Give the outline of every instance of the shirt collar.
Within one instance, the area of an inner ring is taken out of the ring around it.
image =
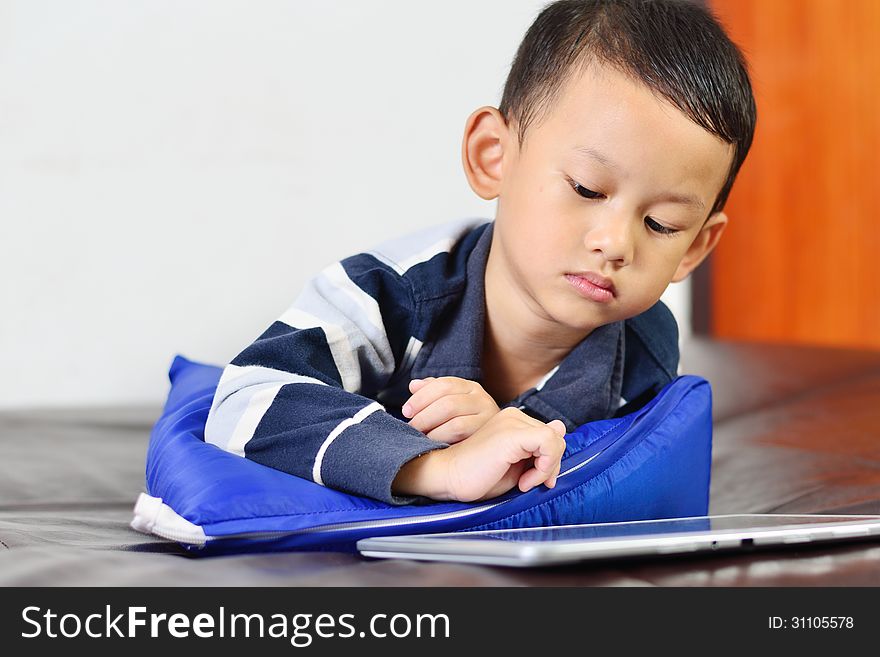
[[[445,311],[446,317],[440,321],[435,330],[437,337],[433,344],[426,344],[420,352],[412,371],[413,378],[449,376],[478,380],[482,378],[482,356],[485,316],[485,288],[484,279],[493,230],[493,224],[489,222],[475,244],[467,260],[464,287],[460,300]]]
[[[561,419],[569,432],[588,421],[611,417],[619,407],[622,384],[624,357],[624,337],[623,322],[618,321],[596,328],[570,352],[560,364],[558,369],[539,390],[534,388],[525,392],[509,404],[524,407],[545,421]]]
[[[545,421],[561,419],[569,432],[587,421],[613,416],[618,407],[622,384],[624,353],[624,337],[623,322],[619,321],[599,327],[577,345],[542,384],[527,391],[505,405],[521,407]],[[451,309],[449,319],[439,327],[438,337],[432,346],[426,345],[413,367],[412,378],[455,376],[478,381],[482,379],[482,358],[485,318],[485,273],[494,225],[489,223],[468,256],[464,290],[458,305]]]

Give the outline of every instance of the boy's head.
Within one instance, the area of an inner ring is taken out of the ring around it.
[[[750,147],[757,115],[743,57],[705,7],[685,0],[563,0],[545,7],[528,31],[515,57],[499,108],[481,107],[467,121],[462,152],[466,175],[474,191],[484,199],[498,198],[495,232],[487,273],[487,291],[504,288],[508,303],[525,304],[540,318],[581,331],[636,315],[655,303],[670,282],[684,279],[714,248],[728,220],[722,211],[734,179]]]

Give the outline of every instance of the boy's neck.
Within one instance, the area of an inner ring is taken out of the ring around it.
[[[533,301],[524,294],[507,275],[507,270],[490,251],[485,274],[485,292],[486,314],[482,355],[483,385],[498,403],[505,403],[537,384],[544,376],[564,359],[572,349],[586,337],[589,333],[578,333],[538,314]]]

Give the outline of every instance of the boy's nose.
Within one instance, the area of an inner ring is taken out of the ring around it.
[[[618,213],[609,213],[596,220],[586,234],[584,240],[585,246],[592,252],[598,252],[607,260],[619,266],[626,266],[632,262],[634,249],[631,220]]]

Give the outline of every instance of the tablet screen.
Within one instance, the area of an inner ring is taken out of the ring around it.
[[[466,540],[498,539],[508,541],[579,541],[587,539],[598,539],[663,535],[710,531],[773,530],[787,527],[857,521],[861,519],[875,519],[880,520],[880,516],[780,515],[772,514],[744,514],[685,518],[593,524],[480,532],[464,532],[446,535]]]

